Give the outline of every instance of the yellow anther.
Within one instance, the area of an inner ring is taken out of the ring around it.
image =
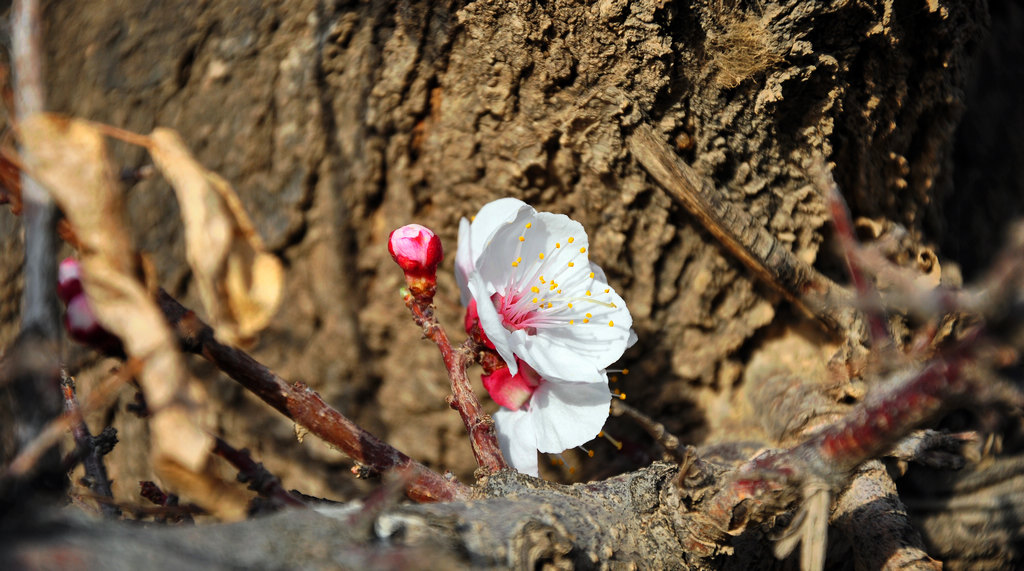
[[[568,303],[567,305],[569,309],[573,308],[573,304],[572,303]]]
[[[530,222],[526,223],[525,228],[529,229],[530,228],[532,227],[532,223],[528,223]]]
[[[574,267],[574,263],[572,262],[568,262],[568,267]]]
[[[612,320],[609,321],[609,326],[612,327],[614,327],[614,321]]]
[[[581,252],[579,253],[584,253],[586,252],[586,248],[585,247],[581,247],[579,251]]]
[[[589,278],[593,279],[595,277],[595,273],[594,272],[590,272],[589,274]]]
[[[622,371],[623,376],[624,375],[628,375],[629,374],[629,370],[628,368],[624,368]]]
[[[584,324],[589,323],[590,320],[585,318],[583,321]]]
[[[604,291],[604,293],[608,293],[610,292],[610,288],[606,288]]]
[[[556,285],[553,281],[549,289],[550,291],[554,291],[557,287],[557,283]]]
[[[588,318],[591,318],[592,316],[592,314],[591,313],[587,313],[584,315]]]
[[[547,308],[549,308],[549,309],[553,307],[553,306],[552,302],[548,302],[547,304]]]
[[[475,215],[473,216],[471,216],[471,222],[475,221]]]
[[[574,238],[572,237],[571,237],[567,240],[570,244],[574,242]]]
[[[617,395],[620,400],[626,400],[626,395],[625,393],[621,393]]]
[[[559,248],[560,248],[560,243],[556,243],[555,245],[556,249]]]
[[[595,453],[594,452],[593,450],[587,450],[588,456],[591,458],[593,458]]]
[[[563,292],[561,291],[563,290],[559,289],[555,291],[557,292],[556,293],[560,294]]]
[[[532,303],[538,303],[538,298],[536,297],[534,297],[531,302]]]
[[[519,257],[517,257],[516,261],[517,265],[519,262],[520,264],[522,260],[521,256]]]
[[[585,293],[586,296],[590,296],[592,295],[590,290],[587,290]]]
[[[544,259],[545,255],[544,253],[539,253],[539,259],[542,260]]]
[[[539,280],[542,284],[546,283],[546,282],[545,278],[541,275],[540,277],[539,275]]]
[[[574,324],[574,320],[570,320],[569,323],[570,325]]]
[[[521,236],[518,238],[520,242],[524,242],[525,241],[525,237],[523,236]]]
[[[599,438],[604,436],[604,432],[600,430],[596,437],[598,437]]]
[[[534,293],[539,293],[539,288],[535,286],[533,286],[532,288],[531,286],[531,291]]]
[[[573,467],[569,467],[569,472],[571,475],[575,473],[576,469],[574,466]]]
[[[512,267],[518,267],[518,262],[512,262]]]

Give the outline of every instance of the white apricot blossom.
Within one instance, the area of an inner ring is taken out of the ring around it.
[[[483,377],[484,386],[501,407],[494,415],[499,444],[508,463],[518,471],[535,476],[539,475],[538,452],[557,453],[584,444],[601,431],[609,414],[610,395],[607,383],[550,382],[539,375],[527,364],[520,361],[517,373],[513,374],[505,366]]]
[[[464,303],[476,299],[481,327],[514,376],[518,370],[516,356],[529,365],[542,377],[552,382],[594,383],[607,384],[605,369],[620,358],[625,349],[635,341],[631,317],[622,298],[609,286],[602,270],[588,260],[589,241],[583,226],[564,215],[541,212],[516,199],[504,198],[485,205],[471,223],[463,218],[460,225],[458,249],[456,256],[456,275]]]

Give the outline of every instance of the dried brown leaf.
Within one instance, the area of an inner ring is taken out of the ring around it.
[[[99,129],[90,123],[49,114],[37,114],[23,122],[19,129],[25,151],[24,164],[28,172],[48,189],[73,227],[81,246],[84,289],[100,323],[121,339],[127,354],[143,363],[138,377],[151,412],[152,453],[155,466],[175,464],[195,473],[202,473],[214,441],[207,430],[213,425],[205,407],[206,399],[201,387],[188,373],[177,347],[177,341],[159,309],[139,279],[138,259],[128,231],[124,225],[122,196]],[[178,483],[184,481],[175,474],[167,474],[168,479]]]
[[[185,227],[188,261],[193,270],[203,304],[221,341],[232,345],[250,338],[266,326],[280,302],[284,272],[276,257],[266,252],[263,243],[234,191],[225,179],[201,166],[188,150],[178,133],[169,129],[158,128],[150,135],[148,148],[157,167],[174,188],[178,198]]]

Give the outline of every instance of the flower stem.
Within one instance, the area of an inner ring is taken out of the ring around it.
[[[472,449],[478,466],[491,473],[508,468],[497,441],[493,420],[484,413],[476,396],[471,387],[466,371],[471,358],[470,341],[458,349],[453,348],[443,327],[438,323],[432,306],[418,301],[411,293],[405,293],[404,300],[417,324],[422,328],[424,335],[437,345],[444,361],[452,387],[452,395],[447,398],[450,407],[458,411],[470,435]]]

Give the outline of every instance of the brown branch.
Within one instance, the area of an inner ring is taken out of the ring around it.
[[[241,350],[221,344],[215,339],[214,330],[161,289],[156,301],[180,339],[185,350],[201,355],[230,377],[293,421],[342,451],[354,460],[367,465],[377,472],[395,470],[409,478],[406,493],[412,499],[425,502],[448,501],[469,496],[470,490],[466,486],[443,477],[377,438],[325,403],[317,393],[301,383],[289,384],[266,367]]]
[[[663,424],[655,421],[645,414],[617,399],[613,398],[611,402],[611,416],[626,416],[635,422],[662,446],[668,459],[681,464],[687,456],[687,451],[680,448],[680,442],[678,438],[667,430]]]
[[[69,418],[71,432],[77,446],[77,454],[81,459],[86,476],[86,481],[91,491],[101,498],[98,502],[103,513],[108,517],[119,517],[121,513],[119,508],[113,503],[101,500],[103,498],[113,499],[111,482],[108,478],[106,469],[102,457],[110,448],[98,446],[97,437],[93,436],[84,420],[76,398],[74,381],[62,368],[61,375],[61,388],[64,400],[66,414]]]
[[[723,201],[711,182],[686,164],[647,124],[639,124],[627,140],[629,150],[637,161],[669,196],[682,204],[701,225],[718,240],[720,244],[764,282],[843,337],[854,340],[863,335],[863,322],[859,313],[851,308],[852,294],[799,259],[747,213]]]
[[[238,479],[247,484],[251,490],[255,491],[262,497],[270,499],[282,506],[305,507],[305,503],[284,489],[279,478],[270,473],[262,464],[254,461],[246,449],[238,450],[228,444],[222,439],[218,437],[215,442],[213,453],[225,459],[239,470]]]
[[[491,417],[484,413],[468,379],[467,367],[472,358],[472,341],[467,340],[466,344],[457,350],[453,348],[443,327],[437,322],[432,305],[419,303],[410,292],[403,297],[417,324],[423,329],[424,335],[438,346],[445,364],[452,387],[452,395],[448,397],[448,404],[459,413],[470,435],[472,449],[478,465],[489,473],[508,468],[499,446]]]

